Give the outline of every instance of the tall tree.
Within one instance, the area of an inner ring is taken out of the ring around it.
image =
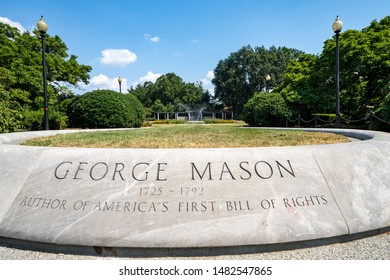
[[[182,78],[173,73],[167,73],[167,74],[160,76],[155,83],[147,82],[143,85],[138,85],[134,88],[129,89],[129,93],[134,94],[146,108],[150,108],[154,111],[163,112],[169,112],[174,110],[179,111],[184,110],[184,106],[190,106],[190,107],[210,101],[209,92],[204,90],[201,83],[185,83]]]
[[[264,91],[268,88],[273,88],[282,82],[283,76],[289,61],[296,59],[303,53],[297,50],[284,47],[275,48],[274,46],[267,50],[264,46],[253,48],[248,45],[231,54],[228,58],[219,61],[214,71],[214,78],[212,81],[215,86],[215,96],[227,106],[231,107],[234,112],[240,114],[244,106],[255,92]],[[265,77],[269,74],[271,78],[268,82]]]
[[[21,33],[15,28],[0,22],[0,88],[2,96],[3,107],[10,108],[22,116],[24,111],[33,110],[41,110],[43,105],[42,64],[41,49],[41,44],[38,31],[36,30],[31,34],[26,32]],[[49,104],[52,108],[56,108],[58,98],[58,94],[63,92],[63,86],[72,85],[76,86],[79,81],[87,83],[90,77],[89,73],[92,69],[92,67],[77,63],[77,56],[67,54],[67,48],[65,44],[59,36],[54,36],[46,35],[46,55]]]
[[[341,113],[354,119],[363,117],[368,111],[367,106],[374,106],[377,111],[382,111],[386,107],[384,101],[389,99],[390,89],[390,17],[386,17],[379,22],[375,20],[367,27],[361,30],[348,30],[340,34],[340,107]],[[298,61],[292,61],[287,70],[283,84],[277,88],[288,100],[299,107],[301,112],[320,113],[335,113],[335,50],[336,44],[334,38],[325,41],[322,53],[317,57],[302,56]]]

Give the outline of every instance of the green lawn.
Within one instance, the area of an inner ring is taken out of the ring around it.
[[[173,126],[163,126],[139,129],[116,131],[82,133],[74,133],[48,137],[31,139],[23,144],[26,145],[38,146],[71,147],[106,148],[217,148],[240,147],[255,147],[286,146],[307,145],[337,143],[346,142],[350,141],[346,137],[328,133],[278,130],[258,129],[252,129],[226,125],[175,125]]]

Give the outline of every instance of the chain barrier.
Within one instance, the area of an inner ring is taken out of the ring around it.
[[[307,121],[303,119],[301,119],[302,122],[309,123],[316,120],[317,117],[314,117],[314,118],[308,121]]]
[[[301,119],[300,115],[299,117],[294,120],[292,120],[287,117],[287,120],[294,123],[295,122]]]
[[[373,117],[378,120],[387,124],[390,124],[390,121],[386,121],[386,120],[380,118],[374,114],[372,114]]]
[[[298,126],[301,126],[301,122],[308,124],[313,122],[314,120],[314,125],[315,127],[323,125],[333,125],[333,124],[335,120],[325,120],[321,118],[318,116],[314,116],[312,119],[308,120],[303,119],[300,115],[295,119],[286,118],[286,126],[287,128],[289,123],[294,123],[298,122]],[[379,117],[372,112],[371,112],[364,117],[360,119],[354,120],[348,119],[341,116],[340,115],[340,119],[344,121],[347,124],[357,123],[365,121],[369,121],[369,129],[373,128],[372,127],[372,123],[374,118],[379,121],[386,124],[390,124],[390,121],[385,120]],[[320,124],[318,122],[319,120]]]
[[[353,120],[347,119],[341,116],[340,115],[340,119],[341,119],[349,123],[354,123],[361,122],[365,120],[368,120],[370,116],[369,115],[365,117],[357,120]]]
[[[331,121],[327,121],[320,118],[321,117],[316,116],[316,118],[322,122],[327,123],[331,123]]]

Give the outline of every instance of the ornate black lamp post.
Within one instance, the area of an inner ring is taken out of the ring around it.
[[[118,77],[119,89],[120,94],[121,93],[121,89],[122,79],[121,77]]]
[[[340,96],[339,81],[339,35],[343,26],[343,22],[340,20],[338,16],[337,16],[335,21],[332,26],[332,28],[336,35],[336,124],[336,128],[339,128],[340,122],[340,99],[339,94]]]
[[[37,22],[37,27],[39,31],[41,36],[42,48],[42,56],[43,72],[43,76],[44,96],[44,112],[45,126],[45,130],[49,130],[48,108],[48,104],[47,85],[46,68],[45,47],[45,35],[48,29],[48,25],[47,25],[44,20],[42,15],[41,17],[38,23]]]

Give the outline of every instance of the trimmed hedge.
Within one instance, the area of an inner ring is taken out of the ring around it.
[[[129,101],[130,104],[132,109],[135,111],[136,117],[136,118],[134,122],[134,127],[141,127],[146,117],[146,113],[144,108],[142,104],[135,95],[131,94],[124,94],[125,98]]]
[[[278,93],[256,93],[247,103],[244,107],[244,121],[251,125],[258,126],[284,126],[285,124],[286,117],[291,117],[292,113],[282,95]]]
[[[121,128],[140,127],[145,117],[144,113],[142,113],[142,105],[132,97],[110,90],[95,90],[79,96],[72,101],[68,108],[69,125],[70,127],[91,128]]]

